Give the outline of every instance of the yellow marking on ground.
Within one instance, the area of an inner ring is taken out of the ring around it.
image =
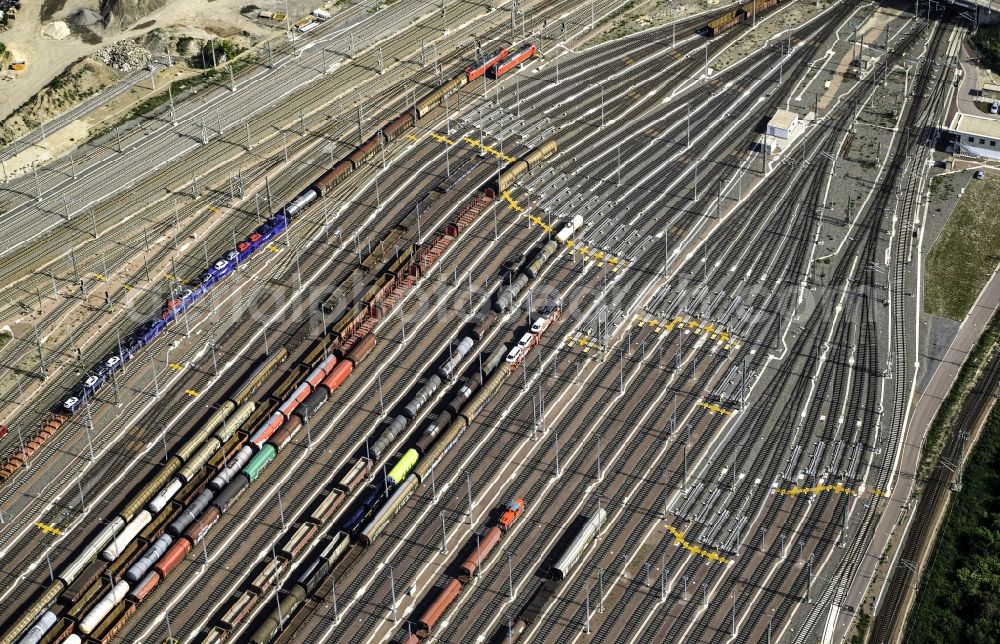
[[[708,550],[698,545],[689,542],[684,538],[684,534],[671,525],[667,525],[667,529],[673,535],[676,544],[692,553],[717,563],[726,564],[731,563],[729,560],[717,552]]]
[[[524,212],[524,208],[519,205],[517,201],[512,198],[506,190],[500,195],[509,205],[511,209],[517,212]],[[536,223],[540,223],[540,220],[536,217],[532,216],[532,221]]]
[[[216,213],[220,212],[219,208],[210,205],[210,206],[206,207],[209,212]]]
[[[794,486],[790,488],[780,488],[776,490],[776,493],[787,496],[792,496],[802,494],[815,494],[823,492],[831,492],[850,495],[855,495],[856,491],[844,486],[839,483],[831,484],[818,485],[810,487],[806,487]]]
[[[882,497],[887,497],[886,493],[880,490],[876,489],[872,489],[872,491],[871,492],[873,496]]]
[[[180,284],[185,285],[189,283],[181,279],[175,275],[170,273],[166,273],[165,276],[168,280],[176,282]]]
[[[614,256],[608,255],[605,251],[587,246],[585,244],[571,240],[568,240],[563,243],[570,249],[570,254],[572,255],[578,252],[582,255],[584,260],[593,260],[597,262],[599,267],[609,264],[613,273],[628,264],[620,258]],[[553,230],[551,227],[545,226],[547,232]]]
[[[280,248],[277,247],[272,244],[269,243],[266,248],[271,252],[275,254],[276,254],[281,252]]]
[[[176,371],[178,371],[182,369],[183,368],[181,364],[175,363],[169,363],[168,366],[172,369]]]
[[[64,533],[57,528],[54,527],[41,522],[36,522],[35,526],[44,532],[50,534],[57,535],[61,535]]]
[[[191,397],[197,397],[200,393],[192,389],[187,389],[183,392]]]
[[[95,273],[94,275],[94,279],[104,282],[106,281],[106,276],[100,273]]]
[[[125,283],[121,286],[127,290],[132,290],[134,287],[132,285]]]
[[[725,345],[725,349],[730,350],[734,346],[738,347],[739,345],[735,343],[735,338],[715,323],[693,319],[684,320],[681,316],[676,316],[670,323],[665,326],[666,331],[672,331],[676,326],[681,325],[689,329],[693,330],[696,335],[700,335],[702,331],[709,335],[710,339],[720,341]]]
[[[448,145],[454,145],[455,141],[454,141],[447,137],[439,134],[435,132],[430,132],[429,135],[430,137],[439,142]],[[413,138],[416,140],[416,137]]]
[[[412,141],[414,141],[414,142],[418,140],[416,136],[412,134],[407,134],[406,137]]]
[[[546,233],[550,233],[553,230],[552,227],[547,224],[538,217],[534,215],[529,215],[530,220],[537,225],[543,229]]]
[[[517,158],[502,153],[490,146],[486,145],[480,141],[468,136],[463,137],[463,141],[472,146],[496,157],[508,163],[513,163]]]
[[[715,403],[710,403],[702,401],[698,403],[700,406],[705,408],[714,413],[718,413],[729,416],[733,414],[732,410],[727,409]]]

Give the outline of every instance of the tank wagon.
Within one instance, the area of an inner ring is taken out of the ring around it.
[[[502,360],[507,348],[502,345],[484,363],[483,374],[488,374],[484,384],[476,387],[471,395],[462,395],[461,387],[455,395],[465,400],[453,412],[446,410],[431,422],[412,448],[406,450],[391,469],[385,472],[382,478],[385,483],[369,485],[359,501],[345,517],[339,527],[341,534],[353,534],[357,545],[362,548],[371,545],[418,487],[428,480],[433,470],[453,448],[516,366]],[[290,604],[280,610],[274,608],[250,640],[256,644],[271,642],[287,625],[292,608]],[[333,564],[322,566],[317,565],[315,569],[321,578],[304,577],[295,583],[295,596],[303,598],[294,603],[296,609],[309,600],[307,587],[319,588],[327,575],[335,575],[330,569]],[[474,561],[465,561],[460,576],[475,574],[482,560],[488,556],[499,540],[500,534],[492,529],[487,532]],[[524,503],[519,498],[505,508],[494,528],[504,533],[523,512]],[[334,490],[319,506],[316,511],[332,516],[329,506],[340,507],[346,499]],[[497,318],[488,314],[473,325],[473,330],[482,338],[488,328],[484,323],[492,324]],[[343,566],[350,554],[345,554],[338,566]]]
[[[173,570],[270,463],[304,423],[373,348],[376,339],[369,332],[379,314],[392,305],[392,294],[436,260],[451,241],[474,221],[498,194],[497,185],[488,185],[427,243],[412,251],[411,267],[388,271],[395,284],[387,284],[381,275],[362,299],[337,321],[319,347],[322,358],[297,365],[272,396],[277,406],[255,404],[246,400],[288,355],[284,348],[267,357],[223,404],[202,427],[128,503],[55,578],[0,639],[0,644],[9,644],[34,625],[64,591],[89,592],[106,566],[120,566],[127,557],[128,591],[99,622],[97,633],[121,627],[144,597]],[[261,248],[278,239],[309,205],[330,192],[336,185],[448,96],[469,81],[464,72],[431,92],[412,108],[403,112],[303,190],[233,248],[215,260],[183,291],[171,294],[158,316],[143,323],[93,368],[56,408],[47,431],[49,436],[88,401],[110,377],[216,285],[234,273]],[[491,378],[463,403],[451,419],[438,416],[440,440],[425,445],[410,473],[397,484],[396,491],[415,477],[421,482],[448,452],[510,372],[510,366],[501,363]],[[529,166],[556,151],[554,140],[523,158],[516,175],[510,168],[497,178],[507,187]],[[157,530],[164,533],[147,541],[118,539],[117,534],[154,534]],[[321,514],[331,517],[344,490],[337,490]],[[0,475],[0,484],[10,475],[5,468]],[[14,469],[22,465],[29,454],[24,454]],[[211,468],[216,474],[207,478],[205,468]],[[257,427],[256,431],[244,432],[243,426]],[[96,571],[91,579],[80,576]],[[105,628],[113,618],[115,626]]]

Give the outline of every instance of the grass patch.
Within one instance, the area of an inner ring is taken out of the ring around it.
[[[235,59],[244,49],[230,41],[224,39],[204,41],[198,55],[194,56],[191,62],[192,66],[199,67],[203,69],[209,69],[217,67],[225,63],[226,61]]]
[[[955,192],[951,182],[944,177],[939,175],[932,177],[930,184],[930,196],[936,200],[943,200],[948,198]]]
[[[9,341],[13,339],[13,337],[11,333],[4,331],[0,333],[0,349],[2,349]]]
[[[229,81],[229,72],[223,68],[214,68],[200,73],[171,83],[170,88],[170,94],[166,91],[161,91],[138,104],[123,118],[119,124],[148,115],[157,109],[168,103],[171,92],[176,105],[183,93],[202,86],[214,81],[228,85]],[[237,75],[251,64],[250,60],[240,59],[230,63],[234,75]]]
[[[865,644],[866,635],[870,626],[871,616],[862,609],[861,609],[858,614],[856,622],[856,629],[848,641],[851,644]]]
[[[1000,314],[996,314],[986,328],[983,334],[970,353],[955,382],[942,404],[929,429],[922,449],[920,462],[918,466],[917,480],[921,485],[926,479],[927,470],[936,463],[955,422],[968,393],[972,388],[982,370],[991,359],[1000,341]]]
[[[971,181],[930,252],[925,267],[926,274],[924,308],[926,312],[953,320],[962,320],[970,309],[1000,259],[1000,219],[997,215],[997,205],[1000,201],[1000,178],[990,177],[984,180]],[[943,190],[932,182],[931,188],[932,194]]]
[[[964,473],[962,491],[952,496],[929,563],[922,576],[916,602],[903,641],[913,644],[948,641],[955,642],[983,643],[1000,641],[1000,497],[1000,406],[995,406],[984,428],[980,439],[968,459]]]

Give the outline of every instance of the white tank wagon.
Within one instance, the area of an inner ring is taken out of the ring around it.
[[[555,581],[562,581],[572,570],[592,543],[606,520],[606,511],[601,507],[594,515],[590,517],[562,555],[552,569],[552,576]]]

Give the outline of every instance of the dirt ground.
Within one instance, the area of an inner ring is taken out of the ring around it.
[[[619,11],[604,19],[598,27],[597,33],[589,37],[589,44],[598,44],[627,36],[648,29],[669,24],[692,14],[708,11],[719,6],[722,0],[682,0],[676,3],[668,0],[641,0],[626,5]]]
[[[265,24],[243,17],[240,13],[241,8],[251,5],[284,13],[286,3],[281,0],[263,0],[255,3],[251,0],[174,0],[142,17],[135,26],[125,30],[100,29],[99,37],[80,28],[61,40],[42,35],[52,31],[55,23],[62,22],[81,9],[97,10],[98,0],[48,0],[43,4],[37,0],[30,0],[24,3],[11,29],[0,33],[0,41],[14,51],[17,57],[27,60],[27,70],[15,77],[11,72],[0,75],[0,119],[5,118],[45,87],[70,64],[114,42],[138,37],[158,27],[168,29],[172,36],[183,35],[201,38],[212,36],[230,37],[243,32],[257,39],[273,31]],[[318,7],[335,4],[334,0],[288,0],[288,9],[293,18],[304,15]],[[43,23],[42,11],[52,14],[52,20]]]
[[[722,70],[765,46],[775,34],[785,33],[812,18],[827,8],[827,3],[805,2],[798,2],[793,4],[783,4],[757,15],[757,25],[713,61],[712,67],[718,70]],[[776,47],[780,46],[776,43],[770,43]]]
[[[887,25],[893,20],[904,16],[903,11],[898,8],[882,6],[858,29],[858,39],[866,43],[870,43],[884,36]],[[826,110],[837,95],[845,74],[854,69],[854,60],[860,47],[852,45],[833,68],[841,73],[832,74],[830,78],[830,85],[819,100],[820,109]],[[866,51],[866,55],[872,55],[871,51]]]

